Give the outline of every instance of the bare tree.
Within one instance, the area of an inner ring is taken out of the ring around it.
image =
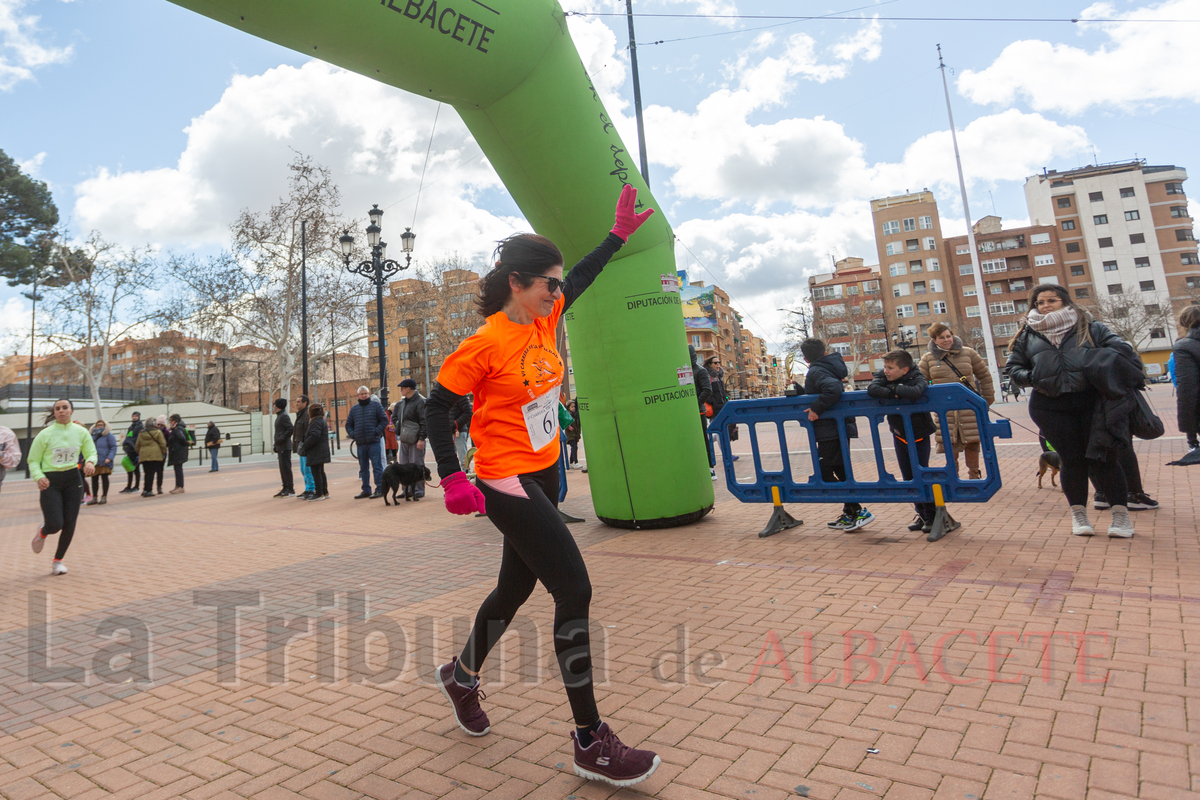
[[[881,301],[874,298],[861,299],[856,296],[847,296],[844,303],[823,304],[817,307],[818,313],[814,322],[814,335],[826,342],[828,348],[844,351],[852,390],[857,388],[856,374],[865,367],[869,372],[871,360],[887,350]]]
[[[966,346],[975,350],[982,355],[986,355],[986,342],[983,331],[981,317],[968,317],[958,314],[951,322],[952,331],[962,342]]]
[[[1097,294],[1087,307],[1096,319],[1102,322],[1139,352],[1154,338],[1166,338],[1166,329],[1174,324],[1170,300],[1166,295],[1155,292],[1142,292],[1134,286],[1124,286],[1121,292],[1114,294],[1106,292]]]
[[[79,370],[90,390],[97,415],[101,415],[100,388],[109,374],[111,346],[143,325],[153,316],[147,304],[142,303],[139,296],[154,267],[146,249],[124,249],[103,240],[98,233],[92,232],[81,247],[58,246],[53,250],[54,268],[62,280],[47,289],[40,333],[53,347],[64,352]]]

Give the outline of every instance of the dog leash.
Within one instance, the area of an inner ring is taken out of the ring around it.
[[[1020,428],[1037,436],[1043,436],[1039,431],[1034,431],[1018,422],[995,410],[989,407],[988,411],[1006,420]]]

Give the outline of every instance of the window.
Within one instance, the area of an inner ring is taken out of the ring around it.
[[[1104,225],[1108,224],[1108,219],[1106,214],[1099,215],[1094,215],[1093,220],[1095,225]]]
[[[919,273],[923,271],[922,262],[921,260],[914,260],[909,262],[910,273]]]
[[[842,296],[842,286],[837,285],[829,287],[822,287],[814,288],[812,294],[814,300],[820,301],[825,300],[840,299]]]
[[[1011,301],[1003,301],[999,302],[989,303],[988,308],[990,314],[997,315],[1010,315],[1015,313],[1015,304]]]
[[[1079,288],[1075,290],[1075,295],[1077,299],[1082,299],[1090,297],[1090,290],[1087,288]]]
[[[829,346],[831,350],[843,356],[847,356],[851,355],[852,346],[848,343],[836,343]]]
[[[881,314],[883,309],[881,300],[864,300],[861,304],[861,308],[868,313]]]
[[[973,275],[973,265],[970,263],[966,263],[959,266],[959,275]]]
[[[917,303],[917,314],[921,316],[928,316],[930,313],[930,304],[926,302],[924,303]]]
[[[1189,218],[1190,216],[1186,206],[1170,206],[1170,215],[1174,218]]]
[[[1103,237],[1098,239],[1098,246],[1101,248],[1109,248],[1113,247],[1113,241],[1111,237]]]
[[[1046,255],[1038,255],[1034,257],[1034,266],[1046,266],[1055,264],[1055,258],[1051,253]]]
[[[1130,187],[1120,188],[1120,198],[1132,198],[1136,196],[1135,188]]]
[[[1018,323],[997,323],[993,325],[993,331],[996,336],[1013,336],[1017,331],[1018,327]]]
[[[1184,193],[1182,182],[1169,182],[1165,184],[1166,195],[1183,195]]]
[[[1072,204],[1070,197],[1058,197],[1057,200],[1057,208],[1070,208]]]
[[[864,294],[878,294],[880,290],[880,285],[879,281],[868,281],[863,283],[863,290]]]
[[[1099,202],[1103,201],[1103,192],[1089,192],[1089,202]]]
[[[943,315],[947,314],[947,303],[944,301],[936,301],[932,303],[933,307],[933,313]]]
[[[701,337],[698,335],[694,335],[691,337],[692,341],[692,345],[697,348],[701,348]]]
[[[1145,235],[1141,233],[1130,234],[1130,244],[1145,244]]]
[[[1152,280],[1144,280],[1139,282],[1139,290],[1144,292],[1151,291],[1155,291],[1155,282]]]
[[[1177,229],[1175,232],[1177,241],[1193,241],[1194,239],[1193,231],[1190,229]]]
[[[1153,328],[1150,332],[1150,339],[1163,339],[1167,337],[1163,328]]]
[[[885,245],[885,251],[888,256],[900,255],[904,252],[902,243],[897,241],[898,242],[890,242]]]
[[[1066,231],[1075,230],[1076,228],[1076,222],[1073,220],[1067,220],[1062,223],[1062,230]]]
[[[1194,253],[1183,253],[1181,256],[1181,263],[1184,265],[1200,265],[1200,254]]]
[[[1103,267],[1104,271],[1117,271],[1119,267],[1117,261],[1103,261]]]
[[[1009,292],[1024,292],[1028,287],[1024,279],[1016,281],[1010,281],[1008,288]]]
[[[969,244],[960,244],[956,246],[956,255],[963,255],[970,254],[970,249]]]
[[[882,226],[882,231],[885,236],[897,234],[900,232],[900,225],[899,221],[885,221]]]
[[[926,270],[931,272],[934,271],[940,271],[940,261],[936,258],[929,258],[925,260],[926,266]]]
[[[920,243],[918,239],[910,239],[906,241],[906,248],[908,252],[918,252],[920,249]]]
[[[1081,247],[1080,243],[1076,242],[1072,242],[1066,244],[1065,248],[1067,253],[1077,253],[1081,252]]]
[[[1015,304],[1016,312],[1020,314],[1026,313],[1029,309],[1029,305],[1027,301],[1016,301]]]
[[[980,252],[992,252],[996,249],[995,242],[991,241],[983,241],[977,243],[978,248]]]
[[[924,249],[929,250],[936,250],[936,239],[933,237],[925,237],[923,241],[924,243]]]
[[[857,283],[851,284],[846,287],[846,294],[850,296],[857,296],[860,292],[859,287]]]
[[[828,336],[843,336],[848,335],[849,331],[848,323],[843,322],[836,323],[829,323],[825,325],[825,334]]]
[[[898,277],[907,274],[907,265],[903,263],[894,263],[890,265],[889,269],[891,277]]]
[[[893,286],[893,296],[897,298],[910,295],[910,288],[908,283],[901,283]]]
[[[1050,233],[1037,233],[1031,235],[1030,240],[1031,245],[1050,244]]]
[[[1186,279],[1186,284],[1187,288],[1191,289],[1195,289],[1200,288],[1200,277],[1188,276]]]
[[[943,291],[943,285],[941,280],[937,279],[929,280],[929,293],[939,293]]]
[[[926,294],[927,292],[926,283],[923,281],[918,281],[913,283],[913,293],[917,295]]]
[[[967,318],[981,317],[981,313],[979,307],[980,306],[970,306],[965,309]]]
[[[965,297],[972,297],[977,295],[977,286],[973,285],[964,285],[962,288],[964,298]]]
[[[914,317],[914,309],[912,305],[902,305],[896,307],[896,316],[899,318]]]
[[[1005,284],[998,282],[991,282],[987,284],[989,294],[1002,294],[1005,290]]]
[[[1143,268],[1147,268],[1151,266],[1149,257],[1136,257],[1134,260],[1135,267]]]
[[[1127,221],[1134,221],[1140,219],[1140,214],[1138,210],[1125,211],[1124,216]]]
[[[1007,271],[1007,266],[1006,259],[994,259],[992,260],[986,260],[981,262],[981,268],[983,273],[986,274]]]
[[[1107,287],[1108,292],[1110,295],[1123,294],[1123,288],[1121,284],[1108,284]]]
[[[931,216],[923,216],[918,218],[919,227],[924,230],[931,230],[933,227],[933,221]]]
[[[904,232],[911,232],[917,230],[916,224],[916,220],[913,218],[907,218],[903,220],[903,228]]]
[[[884,353],[888,351],[888,344],[886,340],[875,339],[871,341],[871,348],[873,353]],[[881,366],[877,368],[882,370],[882,362],[878,362]]]

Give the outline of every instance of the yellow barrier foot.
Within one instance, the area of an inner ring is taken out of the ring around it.
[[[939,540],[949,533],[954,531],[961,527],[961,523],[953,519],[947,510],[945,506],[938,506],[935,515],[931,529],[927,537],[927,542],[935,542]]]

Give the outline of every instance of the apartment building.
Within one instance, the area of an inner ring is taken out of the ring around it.
[[[1144,159],[1130,161],[1096,165],[1062,172],[1047,170],[1026,180],[1025,191],[1031,218],[1035,224],[1056,226],[1063,245],[1068,286],[1073,296],[1084,300],[1117,294],[1142,293],[1148,305],[1171,301],[1175,313],[1194,301],[1200,289],[1200,263],[1185,191],[1186,169],[1173,165],[1148,165]],[[1146,364],[1163,364],[1168,358],[1172,340],[1168,325],[1151,331],[1148,344],[1141,347]]]
[[[1001,217],[986,216],[973,225],[985,286],[977,287],[967,235],[945,239],[945,263],[952,266],[947,271],[953,301],[948,310],[952,318],[951,327],[966,343],[987,358],[981,323],[981,305],[986,301],[996,350],[996,363],[1002,367],[1006,361],[1009,346],[1019,327],[1021,318],[1028,310],[1028,292],[1038,283],[1055,283],[1066,286],[1065,269],[1057,228],[1052,225],[1038,225],[1003,230]]]
[[[928,341],[926,331],[934,321],[952,322],[953,298],[944,267],[944,244],[936,199],[928,190],[871,201],[882,290],[881,294],[885,330],[892,342],[907,341],[914,354],[923,351]]]
[[[861,258],[850,257],[835,263],[835,272],[810,276],[808,280],[813,309],[813,335],[825,341],[829,350],[842,354],[855,381],[869,381],[872,372],[882,368],[881,356],[890,349],[886,329],[880,266],[867,266]]]

